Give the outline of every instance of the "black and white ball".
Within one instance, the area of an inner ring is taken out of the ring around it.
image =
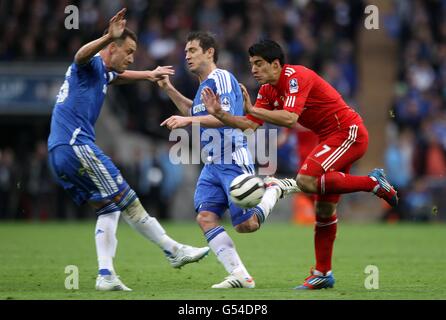
[[[230,194],[232,202],[242,208],[250,208],[254,207],[261,202],[261,200],[265,192],[265,185],[262,178],[249,174],[243,174],[238,176],[231,182],[230,189]]]

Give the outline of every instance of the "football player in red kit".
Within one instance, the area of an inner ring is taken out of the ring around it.
[[[280,186],[282,190],[282,195],[300,191],[316,194],[315,252],[316,264],[308,278],[297,289],[320,289],[333,287],[335,281],[331,269],[332,252],[337,228],[336,207],[341,194],[363,191],[373,193],[393,206],[398,204],[397,193],[387,180],[383,169],[374,169],[366,176],[354,176],[349,174],[352,164],[366,153],[368,142],[368,133],[359,114],[349,107],[335,89],[313,71],[301,65],[284,65],[284,54],[281,47],[275,41],[264,40],[249,47],[250,64],[253,76],[261,85],[255,105],[252,105],[247,90],[242,86],[245,102],[245,108],[248,114],[244,117],[236,117],[222,110],[219,99],[211,90],[205,90],[202,99],[209,113],[229,126],[242,129],[255,129],[266,122],[285,127],[291,127],[297,122],[317,134],[319,138],[319,143],[306,158],[295,179],[282,179],[270,178],[269,181]]]

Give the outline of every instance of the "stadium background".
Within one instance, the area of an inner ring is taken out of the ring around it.
[[[387,221],[442,221],[446,219],[444,194],[446,187],[446,1],[436,0],[419,1],[289,0],[263,1],[259,0],[153,1],[134,0],[70,1],[15,1],[1,0],[0,5],[0,218],[39,221],[55,219],[93,219],[95,214],[86,206],[78,208],[52,180],[48,171],[46,145],[51,111],[66,70],[79,46],[102,35],[110,17],[122,7],[127,7],[127,25],[139,35],[139,46],[132,69],[154,68],[158,65],[173,65],[177,71],[173,81],[179,91],[192,98],[198,84],[184,66],[184,39],[190,30],[208,30],[216,34],[220,47],[219,67],[230,69],[255,97],[257,86],[249,71],[247,48],[259,38],[268,37],[278,41],[286,50],[288,63],[305,65],[316,70],[342,94],[348,103],[362,115],[369,130],[371,139],[368,153],[354,168],[354,172],[363,174],[375,167],[384,167],[401,194],[401,205],[395,210],[390,210],[380,201],[366,194],[345,195],[338,213],[342,220]],[[151,214],[163,219],[194,220],[192,201],[195,183],[200,169],[198,165],[172,166],[168,160],[168,130],[158,125],[177,110],[153,83],[142,82],[135,85],[111,87],[97,127],[98,143],[120,168]],[[279,176],[294,175],[297,161],[294,149],[298,141],[292,139],[279,150]],[[64,29],[64,8],[71,4],[78,6],[80,14],[79,30]],[[364,27],[365,7],[373,3],[379,8],[379,30],[368,30]],[[288,221],[292,215],[291,201],[282,201],[272,219]]]

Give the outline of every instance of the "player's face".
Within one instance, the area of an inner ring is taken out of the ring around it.
[[[114,46],[112,50],[111,61],[111,67],[115,72],[121,73],[125,71],[128,67],[134,60],[134,53],[136,50],[137,46],[135,41],[129,37],[128,37],[119,44],[114,42]]]
[[[197,74],[207,66],[212,60],[212,56],[208,49],[205,53],[200,45],[199,40],[191,40],[186,45],[185,50],[186,58],[185,56],[186,62],[188,67],[191,72]]]
[[[258,82],[258,83],[262,85],[266,83],[273,83],[275,82],[274,75],[274,69],[272,63],[269,63],[261,57],[257,56],[252,56],[251,58],[250,56],[251,71],[253,75],[253,76]]]

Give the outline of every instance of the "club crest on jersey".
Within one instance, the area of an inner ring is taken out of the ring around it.
[[[230,102],[229,98],[225,96],[226,97],[223,97],[221,101],[221,105],[223,110],[228,111],[230,110]]]
[[[289,81],[289,92],[292,93],[297,93],[299,88],[298,84],[297,79],[294,78]]]

